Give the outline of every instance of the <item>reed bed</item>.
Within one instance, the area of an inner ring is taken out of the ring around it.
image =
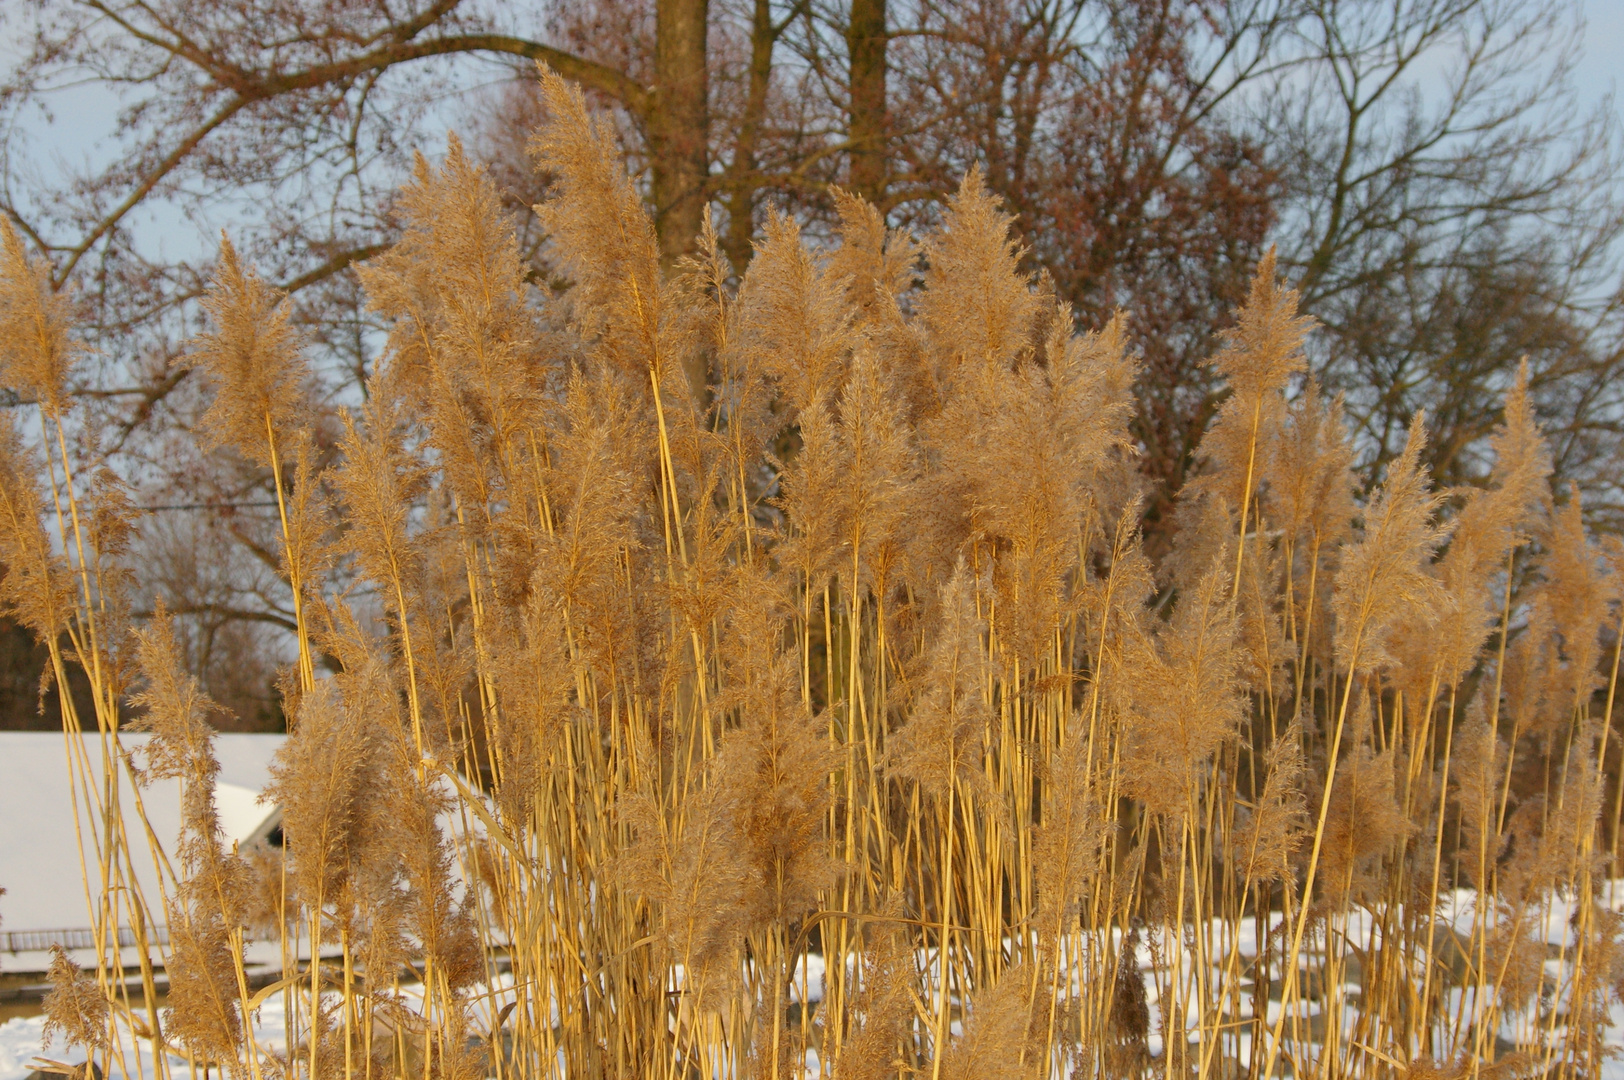
[[[83,669],[95,716],[58,697],[66,732],[153,731],[149,753],[106,757],[133,774],[182,778],[187,830],[173,851],[131,828],[116,780],[70,761],[93,821],[85,879],[99,933],[168,927],[132,994],[110,944],[93,970],[54,966],[50,1023],[109,1073],[170,1075],[175,1058],[242,1078],[979,1077],[1599,1076],[1624,963],[1623,925],[1605,888],[1621,798],[1612,740],[1624,548],[1586,536],[1577,492],[1556,497],[1523,380],[1508,388],[1486,488],[1439,492],[1429,482],[1421,417],[1376,491],[1356,492],[1343,413],[1306,376],[1307,321],[1267,257],[1213,362],[1228,383],[1161,553],[1146,553],[1129,423],[1136,373],[1123,320],[1086,330],[1027,273],[998,202],[971,172],[930,236],[915,239],[843,195],[838,247],[814,249],[787,218],[771,217],[745,274],[734,275],[709,232],[677,272],[663,273],[651,223],[610,135],[571,85],[542,71],[549,120],[533,151],[554,182],[540,215],[568,289],[532,283],[492,183],[455,143],[400,193],[403,239],[359,272],[389,346],[355,410],[323,414],[286,304],[225,246],[190,364],[211,386],[205,437],[270,473],[299,655],[281,680],[291,734],[274,771],[286,848],[252,855],[223,847],[212,803],[211,703],[183,668],[165,613],[134,626],[130,499],[108,470],[86,474],[67,381],[77,356],[69,306],[6,225],[0,356],[5,386],[37,405],[38,433],[0,413],[0,553],[5,606],[49,647],[52,678]],[[253,937],[282,942],[283,979],[250,992],[242,956]],[[135,859],[164,861],[162,896],[133,889]],[[251,1016],[275,1004],[289,1037],[262,1046]]]

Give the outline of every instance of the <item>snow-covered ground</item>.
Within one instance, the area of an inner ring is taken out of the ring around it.
[[[37,1066],[36,1057],[72,1064],[84,1061],[83,1052],[42,1046],[43,1018],[29,1017],[0,1024],[0,1080],[23,1080]],[[1571,962],[1571,953],[1570,900],[1555,896],[1535,913],[1534,937],[1550,945],[1552,957],[1545,964],[1555,1000],[1545,1003],[1553,1009],[1564,995]],[[1169,965],[1182,948],[1176,941],[1158,940],[1162,967],[1153,963],[1148,940],[1140,943],[1139,954],[1151,1016],[1150,1053],[1160,1054],[1159,1020],[1163,992],[1169,987]],[[1208,952],[1215,962],[1209,974],[1217,986],[1225,973],[1224,959],[1238,951],[1241,965],[1227,967],[1232,974],[1256,954],[1256,927],[1250,918],[1233,928],[1215,922],[1209,926]],[[269,994],[256,1012],[254,1029],[257,1045],[265,1051],[286,1049],[286,1027],[282,993]],[[1443,897],[1438,910],[1438,932],[1472,933],[1475,897],[1463,890]],[[790,987],[791,1000],[822,1000],[825,975],[822,956],[808,956],[795,968]],[[157,1079],[148,1041],[128,1037],[113,1065],[114,1073]],[[1365,951],[1380,945],[1380,929],[1366,912],[1336,918],[1333,931]],[[1624,1005],[1612,1004],[1606,1042],[1615,1055],[1603,1066],[1601,1080],[1624,1080]],[[1508,1044],[1537,1048],[1543,1035],[1536,1016],[1521,1014],[1506,1016],[1497,1035]],[[511,978],[502,975],[493,985],[476,989],[476,1015],[493,1018],[515,996]],[[1351,1031],[1357,1014],[1358,984],[1349,981],[1341,1008],[1343,1031]],[[170,1055],[166,1072],[175,1080],[202,1077],[184,1058]],[[1448,1008],[1473,1013],[1472,988],[1451,988]],[[1624,882],[1615,882],[1604,893],[1601,902],[1624,911]],[[1225,1056],[1249,1057],[1249,1034],[1240,1034],[1225,1048]],[[1178,964],[1187,979],[1194,979],[1188,932]],[[1238,1017],[1252,1016],[1252,995],[1249,989],[1238,996]],[[1329,1002],[1305,1002],[1301,1018],[1307,1021]],[[1282,1014],[1279,1000],[1270,1000],[1266,1020],[1273,1022]],[[923,952],[919,958],[920,970],[933,969],[935,957]],[[402,988],[409,1000],[419,993],[418,986]],[[1074,990],[1081,971],[1074,970],[1067,981]],[[818,1073],[815,1055],[808,1054],[813,1076]],[[1192,1028],[1201,1021],[1193,1011],[1188,1019]],[[1318,943],[1310,943],[1310,952],[1318,953]]]

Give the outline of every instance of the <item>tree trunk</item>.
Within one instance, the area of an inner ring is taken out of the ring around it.
[[[848,184],[852,191],[884,210],[887,165],[886,144],[888,124],[886,91],[887,73],[886,0],[852,0],[847,35],[850,75],[848,133],[851,145]]]
[[[781,27],[775,26],[772,20],[771,0],[755,0],[751,34],[751,48],[745,109],[739,124],[728,182],[729,216],[728,232],[721,245],[734,269],[742,275],[753,253],[754,223],[754,200],[762,184],[757,169],[757,153],[766,112],[774,51]]]
[[[706,212],[709,165],[708,126],[708,59],[707,50],[708,0],[656,0],[655,95],[648,122],[655,220],[663,263],[669,268],[680,256],[690,251]]]

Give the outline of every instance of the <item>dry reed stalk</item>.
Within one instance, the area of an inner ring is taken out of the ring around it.
[[[711,231],[677,273],[662,272],[650,222],[611,136],[576,88],[543,72],[549,117],[534,152],[554,182],[539,213],[568,289],[541,291],[529,278],[494,184],[452,139],[442,163],[420,159],[400,199],[402,240],[360,271],[371,309],[390,331],[364,407],[333,418],[321,412],[285,303],[226,247],[190,364],[208,373],[217,436],[271,474],[300,658],[286,678],[292,732],[275,765],[287,856],[237,859],[216,840],[205,700],[182,672],[162,619],[126,640],[128,503],[73,451],[70,310],[8,230],[0,270],[0,377],[41,411],[38,443],[0,416],[0,599],[48,648],[57,686],[82,669],[108,752],[101,775],[74,740],[75,795],[94,815],[85,890],[101,932],[155,924],[131,885],[143,842],[117,804],[121,709],[146,708],[158,772],[182,777],[188,828],[165,896],[174,1012],[162,1018],[145,960],[151,1042],[263,1077],[803,1076],[814,1052],[835,1077],[1045,1075],[1258,1077],[1452,1071],[1426,1062],[1490,1058],[1502,1031],[1528,1032],[1532,1055],[1458,1072],[1590,1075],[1617,982],[1620,928],[1597,896],[1599,826],[1624,606],[1575,496],[1556,509],[1524,375],[1509,390],[1486,490],[1437,494],[1426,480],[1421,420],[1375,496],[1355,499],[1341,405],[1301,379],[1307,324],[1267,258],[1213,363],[1229,384],[1161,566],[1140,545],[1129,416],[1134,369],[1120,317],[1087,333],[1022,266],[1009,215],[972,171],[930,235],[915,240],[854,196],[836,195],[842,243],[826,253],[773,214],[747,272],[733,276]],[[95,978],[59,974],[105,1066],[129,1071],[120,1033],[133,1015],[115,951],[103,945]],[[257,1043],[240,955],[250,924],[280,938],[292,1045],[279,1055]],[[1573,898],[1561,983],[1542,1005],[1534,927],[1561,897]],[[1469,931],[1440,923],[1441,896],[1476,889]],[[1157,988],[1162,1048],[1154,1057],[1147,980]],[[83,728],[70,693],[58,694],[65,731]],[[330,466],[314,433],[339,433]]]
[[[134,512],[120,485],[105,468],[93,472],[88,485],[77,479],[67,431],[75,418],[68,378],[80,351],[71,334],[69,293],[53,291],[48,263],[28,256],[7,222],[0,271],[0,381],[39,406],[39,464],[7,416],[0,465],[0,547],[7,568],[0,598],[46,648],[49,658],[40,704],[49,685],[56,685],[87,899],[97,943],[95,981],[108,1003],[122,1008],[109,1012],[104,1065],[126,1065],[126,1045],[112,1035],[116,1016],[128,1019],[134,1031],[144,1028],[159,1076],[167,1073],[157,1012],[148,902],[135,878],[132,847],[127,833],[120,776],[136,781],[135,767],[118,743],[119,709],[131,676],[126,640],[130,576],[124,564]],[[140,953],[138,964],[149,1016],[145,1026],[135,1019],[116,944],[116,929],[126,922],[133,928]],[[67,678],[70,665],[83,671],[99,736],[102,765],[96,769],[81,737],[84,727]],[[137,789],[132,824],[142,831],[145,853],[161,864],[161,855]],[[47,503],[38,478],[42,468],[51,497]],[[55,539],[46,526],[54,517]],[[87,817],[95,832],[83,830]]]

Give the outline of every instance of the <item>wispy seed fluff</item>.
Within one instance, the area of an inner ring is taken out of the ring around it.
[[[894,777],[918,783],[923,792],[939,799],[947,794],[950,777],[974,790],[985,790],[986,780],[980,761],[985,729],[991,715],[983,696],[987,661],[982,640],[984,624],[976,612],[974,579],[962,560],[942,592],[939,621],[918,682],[919,690],[907,724],[892,738],[889,766]]]
[[[1237,313],[1237,324],[1224,335],[1224,345],[1209,363],[1222,375],[1229,390],[1201,444],[1201,453],[1210,463],[1212,471],[1192,481],[1192,492],[1215,494],[1236,509],[1250,496],[1273,452],[1272,444],[1282,430],[1286,405],[1285,393],[1293,376],[1307,370],[1302,344],[1316,321],[1298,314],[1298,293],[1277,282],[1276,253],[1271,246],[1254,275],[1247,300]]]
[[[37,401],[47,416],[60,419],[65,408],[68,376],[80,347],[71,334],[71,303],[66,291],[54,288],[48,262],[28,255],[9,218],[0,217],[0,384],[15,389],[23,397]]]
[[[1433,518],[1443,498],[1434,491],[1420,458],[1426,439],[1423,415],[1417,414],[1411,425],[1406,447],[1388,467],[1387,479],[1365,513],[1363,536],[1344,551],[1333,600],[1337,623],[1335,645],[1339,666],[1351,672],[1363,672],[1389,664],[1388,637],[1402,617],[1424,624],[1435,620],[1443,589],[1430,571],[1431,560],[1448,533]]]
[[[984,173],[977,165],[967,173],[957,193],[949,199],[942,227],[924,246],[927,261],[926,288],[918,303],[919,315],[942,362],[944,379],[952,383],[963,365],[997,367],[1009,364],[1028,346],[1031,326],[1039,301],[1016,266],[1023,251],[1011,236],[1013,217],[1000,209],[1000,200],[988,190]]]
[[[0,611],[15,618],[32,632],[38,642],[52,641],[63,627],[72,594],[65,563],[54,551],[42,520],[46,506],[38,483],[42,464],[17,433],[11,412],[0,413],[0,568]]]
[[[1194,589],[1182,597],[1170,623],[1156,635],[1142,627],[1126,639],[1120,669],[1113,670],[1111,693],[1124,721],[1123,767],[1125,788],[1154,812],[1177,819],[1194,807],[1197,792],[1220,745],[1239,729],[1243,702],[1238,674],[1242,656],[1234,605],[1230,601],[1229,578],[1220,555]]]
[[[180,366],[205,373],[215,397],[198,424],[208,445],[228,445],[261,466],[272,466],[272,439],[284,439],[302,426],[307,371],[300,353],[300,337],[291,323],[285,296],[243,265],[232,243],[222,234],[220,258],[214,281],[202,304],[213,329],[195,339],[190,352],[176,361]]]

